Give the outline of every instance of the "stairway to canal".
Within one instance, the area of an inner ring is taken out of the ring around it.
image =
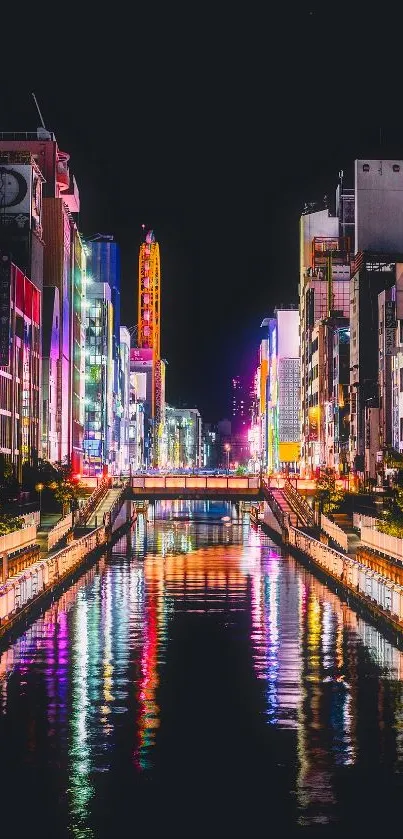
[[[86,523],[86,527],[91,529],[101,525],[103,522],[104,514],[110,511],[115,501],[122,492],[122,487],[115,487],[108,490],[101,500],[99,504],[95,509]]]

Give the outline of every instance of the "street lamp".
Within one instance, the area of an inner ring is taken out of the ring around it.
[[[35,485],[35,489],[39,495],[39,530],[41,526],[41,497],[44,486],[44,484],[42,483],[38,483]]]
[[[227,463],[227,474],[229,474],[229,458],[231,447],[229,443],[225,443],[224,447],[225,453],[226,451]]]

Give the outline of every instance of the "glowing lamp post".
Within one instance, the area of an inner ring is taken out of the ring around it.
[[[224,449],[226,453],[227,463],[227,474],[229,474],[229,459],[231,447],[229,443],[227,443],[224,445]]]
[[[35,485],[35,489],[39,495],[39,530],[41,526],[41,497],[44,486],[44,484],[42,483],[38,483]]]

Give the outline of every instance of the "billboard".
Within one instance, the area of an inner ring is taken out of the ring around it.
[[[0,207],[4,210],[15,215],[21,213],[30,214],[31,210],[31,195],[32,167],[29,165],[0,165]]]
[[[147,363],[152,362],[153,358],[153,348],[131,348],[130,353],[130,361],[137,364],[143,364]]]
[[[385,301],[385,355],[392,355],[394,350],[396,322],[395,317],[395,304],[393,300]]]
[[[10,308],[11,286],[11,260],[9,255],[2,254],[0,258],[0,366],[9,366],[10,360]]]
[[[319,420],[320,410],[318,405],[314,407],[310,407],[308,411],[309,431],[309,441],[318,441],[319,437]]]

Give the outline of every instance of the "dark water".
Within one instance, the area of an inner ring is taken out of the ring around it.
[[[142,515],[133,531],[76,583],[19,638],[1,653],[0,664],[0,837],[73,837],[91,839],[118,837],[388,836],[401,834],[403,746],[403,655],[296,561],[243,521],[224,524],[221,517],[232,513],[228,506],[163,502],[157,506],[155,519],[146,524]]]

